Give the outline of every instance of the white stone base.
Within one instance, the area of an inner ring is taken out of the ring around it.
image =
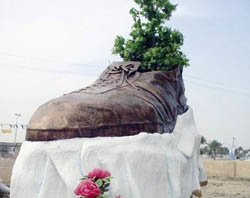
[[[82,177],[94,168],[101,168],[110,171],[114,178],[111,182],[109,197],[112,198],[119,194],[123,198],[189,198],[194,190],[200,190],[199,182],[206,180],[199,153],[200,143],[200,136],[197,131],[194,123],[192,109],[189,109],[186,113],[178,117],[177,123],[174,132],[170,134],[155,134],[141,133],[135,136],[117,137],[79,138],[46,142],[24,142],[19,155],[14,166],[11,182],[10,193],[10,198],[71,198],[76,197],[73,192]]]

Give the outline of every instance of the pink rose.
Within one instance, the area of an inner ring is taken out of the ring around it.
[[[88,177],[90,178],[94,178],[94,177],[98,179],[102,179],[110,176],[111,175],[110,172],[97,168],[94,168],[93,171],[88,173]]]
[[[100,195],[101,192],[99,188],[96,183],[91,180],[92,179],[86,179],[88,180],[83,180],[77,187],[74,192],[77,195],[86,196],[88,198],[95,198]]]

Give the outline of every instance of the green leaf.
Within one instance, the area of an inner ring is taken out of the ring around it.
[[[102,180],[106,183],[108,183],[112,180],[109,178],[105,178]]]
[[[103,194],[99,197],[102,198],[108,198],[108,195],[104,194]]]
[[[88,176],[84,176],[84,177],[79,180],[84,180],[88,179]]]
[[[99,186],[97,187],[101,187],[103,184],[103,183],[102,179],[98,179],[95,183]]]

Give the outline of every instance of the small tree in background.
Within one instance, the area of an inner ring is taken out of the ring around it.
[[[209,143],[208,144],[210,150],[213,158],[215,161],[216,157],[216,156],[221,148],[222,144],[216,140],[214,140]]]
[[[250,149],[248,150],[243,149],[243,147],[239,146],[239,147],[235,149],[236,160],[237,159],[245,159],[248,153],[250,153]]]
[[[243,147],[239,146],[239,147],[235,149],[235,153],[236,159],[241,159],[239,158],[243,157],[243,151],[244,151]]]
[[[166,20],[169,20],[173,11],[176,9],[176,5],[171,4],[168,0],[134,0],[139,6],[140,10],[133,8],[130,10],[130,14],[132,15],[134,22],[131,33],[130,32],[131,39],[126,40],[121,36],[117,36],[114,46],[113,50],[113,54],[118,54],[122,57],[124,61],[140,61],[141,63],[140,71],[143,72],[158,70],[171,70],[176,68],[179,66],[188,66],[188,60],[184,54],[182,53],[180,49],[183,44],[183,35],[179,31],[163,26]]]
[[[203,135],[201,138],[201,144],[203,145],[207,144],[207,141],[205,137]]]

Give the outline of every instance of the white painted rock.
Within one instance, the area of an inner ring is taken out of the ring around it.
[[[71,198],[76,197],[73,193],[81,178],[94,168],[101,168],[110,171],[114,178],[111,182],[109,197],[112,198],[119,194],[123,198],[189,198],[194,190],[200,190],[199,182],[207,181],[204,172],[199,153],[200,143],[200,137],[194,123],[192,110],[190,109],[186,113],[178,117],[177,123],[174,132],[170,134],[155,134],[141,133],[135,136],[115,137],[79,138],[46,142],[24,142],[19,155],[14,166],[11,182],[10,192],[10,198]]]

